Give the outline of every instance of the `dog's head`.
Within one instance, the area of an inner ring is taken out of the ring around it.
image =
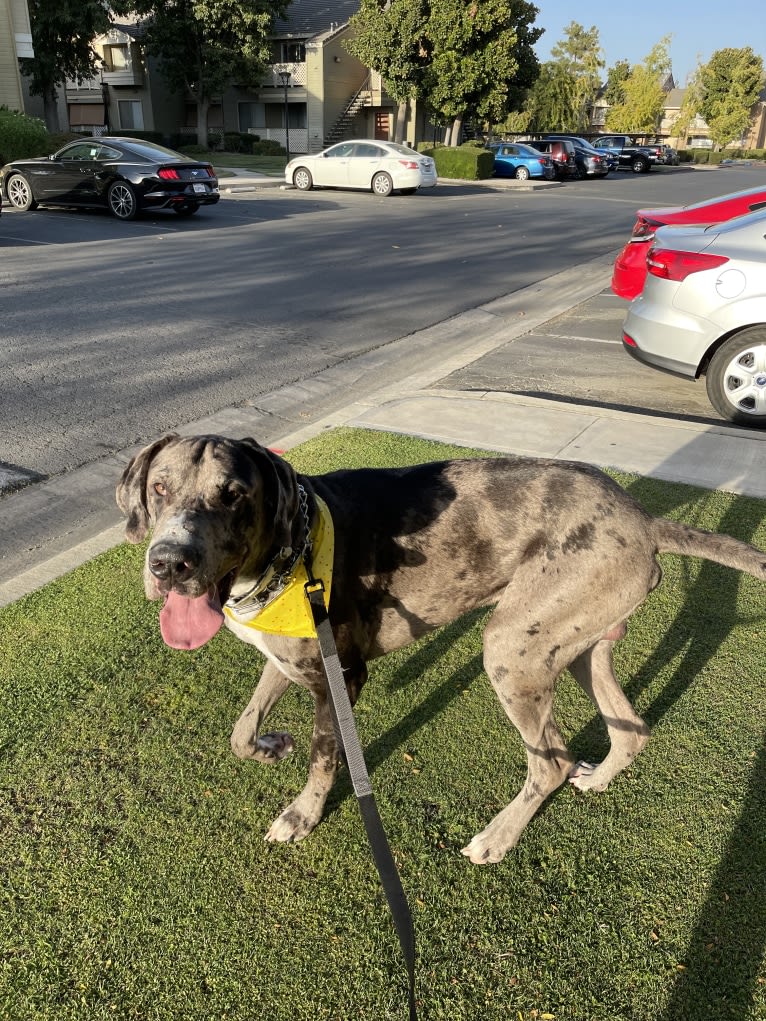
[[[217,436],[181,437],[172,433],[144,448],[130,461],[116,489],[117,506],[127,515],[126,538],[133,543],[141,542],[152,529],[144,566],[144,585],[147,598],[166,600],[161,616],[163,638],[174,647],[195,648],[216,633],[223,620],[221,608],[239,577],[256,577],[279,548],[290,545],[299,500],[297,476],[287,462],[252,439],[235,440]]]

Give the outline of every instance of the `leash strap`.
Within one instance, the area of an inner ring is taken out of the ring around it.
[[[377,807],[357,731],[332,629],[324,602],[324,584],[313,577],[309,568],[309,581],[305,587],[311,608],[324,667],[328,682],[329,698],[337,744],[345,759],[375,862],[394,922],[407,971],[409,984],[408,999],[410,1021],[417,1021],[415,998],[415,947],[414,928],[408,903]]]

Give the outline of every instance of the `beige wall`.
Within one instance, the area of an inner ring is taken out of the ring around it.
[[[23,96],[17,58],[32,56],[31,32],[28,8],[26,0],[0,0],[0,105],[5,105],[12,109],[23,110]]]

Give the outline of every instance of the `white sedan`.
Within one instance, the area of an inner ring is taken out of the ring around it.
[[[387,196],[397,189],[403,194],[413,194],[420,188],[434,187],[438,181],[434,160],[400,143],[374,140],[350,140],[338,143],[317,154],[297,157],[289,161],[285,169],[285,183],[305,191],[315,186],[366,189],[380,196]]]

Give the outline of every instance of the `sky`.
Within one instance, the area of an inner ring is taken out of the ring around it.
[[[546,30],[534,49],[541,62],[550,59],[550,49],[563,39],[565,26],[574,21],[588,29],[592,26],[598,28],[607,68],[624,58],[632,64],[640,63],[662,36],[672,34],[670,49],[673,74],[678,87],[683,87],[689,74],[696,68],[699,56],[705,64],[716,50],[728,47],[738,48],[749,46],[766,61],[766,6],[762,0],[695,0],[691,3],[675,0],[641,0],[637,3],[622,3],[618,0],[583,0],[580,4],[567,0],[531,0],[540,11],[535,20],[535,26]]]

